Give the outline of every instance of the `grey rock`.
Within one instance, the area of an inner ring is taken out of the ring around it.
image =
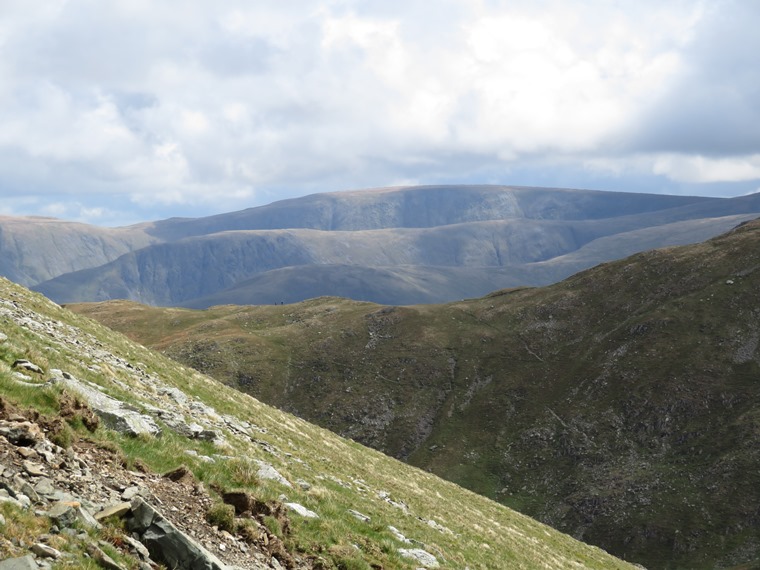
[[[0,503],[11,503],[19,508],[23,508],[23,505],[14,497],[9,496],[4,490],[3,492],[0,492]]]
[[[0,333],[0,343],[2,343],[8,340],[8,339],[7,335],[1,332]]]
[[[117,432],[132,436],[147,435],[156,436],[162,433],[160,429],[151,418],[133,411],[124,409],[113,409],[109,410],[93,408],[106,426]]]
[[[59,528],[67,528],[72,526],[78,518],[77,508],[71,504],[66,502],[57,502],[48,510],[47,515]]]
[[[17,495],[16,499],[23,509],[27,509],[31,507],[32,503],[32,500],[26,495],[22,493],[17,494]]]
[[[33,487],[27,482],[25,482],[21,489],[22,493],[28,497],[33,503],[40,503],[41,499],[39,495]]]
[[[18,447],[17,451],[20,456],[26,459],[29,459],[37,456],[37,452],[30,448],[26,447]]]
[[[131,486],[122,491],[121,497],[123,501],[130,501],[139,494],[140,490],[139,486]]]
[[[201,440],[213,442],[219,440],[223,440],[223,436],[218,432],[214,430],[208,429],[202,429],[195,437]]]
[[[187,400],[187,396],[180,390],[176,388],[166,387],[159,389],[159,393],[167,395],[173,399],[176,403],[181,405],[185,404]]]
[[[88,544],[86,548],[89,555],[103,568],[107,570],[126,570],[122,566],[116,563],[113,559],[97,546],[93,544]]]
[[[191,570],[227,570],[226,566],[215,556],[198,543],[183,533],[157,511],[142,499],[138,497],[132,501],[132,517],[126,522],[130,531],[137,533],[141,541],[147,548],[152,558],[171,567],[176,567]]]
[[[146,561],[150,559],[150,554],[147,548],[140,542],[129,536],[125,535],[124,534],[123,539],[130,547],[133,550],[139,555],[142,560]]]
[[[29,555],[22,557],[0,561],[0,570],[38,570],[38,567],[33,556]]]
[[[56,490],[53,484],[52,480],[46,477],[42,477],[35,483],[34,489],[38,495],[45,496],[53,496]]]
[[[288,508],[301,516],[305,518],[311,518],[316,519],[320,517],[316,513],[301,505],[297,503],[290,502],[285,504]]]
[[[44,467],[40,464],[33,461],[24,461],[22,464],[26,472],[33,477],[43,477],[46,475]]]
[[[255,460],[259,467],[257,474],[260,479],[273,480],[278,482],[287,487],[292,488],[292,484],[286,479],[271,465],[265,462],[259,460]]]
[[[76,507],[76,515],[81,524],[87,527],[92,528],[98,529],[102,526],[96,518],[88,510],[82,506]]]
[[[57,370],[54,380],[63,384],[81,395],[100,418],[105,426],[120,433],[133,436],[143,435],[158,436],[162,432],[151,417],[137,412],[128,405],[103,393],[98,389],[76,379],[68,374],[57,375]]]
[[[434,556],[426,551],[421,549],[399,549],[398,552],[402,557],[413,560],[425,568],[439,568],[440,565]]]
[[[182,417],[177,414],[171,414],[163,413],[159,415],[165,423],[174,431],[180,435],[190,438],[195,438],[203,431],[203,427],[196,423],[192,423],[188,424]]]
[[[35,543],[30,549],[32,553],[39,557],[57,559],[61,557],[61,552],[56,549],[44,544],[40,543]]]

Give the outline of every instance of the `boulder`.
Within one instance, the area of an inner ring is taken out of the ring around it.
[[[368,516],[358,511],[351,509],[350,508],[347,512],[359,521],[367,523],[371,522],[371,518]]]
[[[125,570],[125,568],[117,563],[101,549],[97,546],[93,544],[88,544],[86,548],[88,553],[92,559],[96,561],[100,567],[106,570]]]
[[[413,560],[418,564],[425,568],[430,568],[432,569],[441,567],[440,565],[434,556],[426,551],[421,549],[399,549],[398,552],[402,557]]]
[[[57,559],[61,557],[62,553],[56,549],[48,545],[41,543],[36,543],[31,546],[30,551],[31,549],[32,553],[41,558],[48,558]]]
[[[57,502],[48,510],[47,515],[59,528],[67,528],[72,526],[78,518],[77,510],[80,505],[70,502]]]
[[[127,526],[131,532],[135,532],[140,537],[140,541],[146,546],[151,556],[155,560],[173,568],[182,568],[188,570],[227,570],[227,566],[211,553],[198,543],[183,533],[140,497],[136,497],[132,502],[131,509],[131,517],[127,519]]]
[[[93,407],[105,426],[117,432],[132,436],[146,435],[155,436],[160,435],[161,430],[149,416],[143,415],[133,411],[120,408],[110,409],[100,409]]]
[[[108,506],[99,512],[95,514],[95,520],[102,521],[111,517],[116,517],[120,518],[127,514],[131,509],[131,503],[127,502],[117,503],[117,504]]]

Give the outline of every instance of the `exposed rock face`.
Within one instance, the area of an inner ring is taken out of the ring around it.
[[[247,557],[234,566],[225,563],[169,520],[145,498],[161,495],[165,499],[187,495],[187,490],[164,488],[168,485],[197,484],[189,473],[189,478],[153,477],[115,467],[103,468],[114,463],[102,456],[106,452],[90,447],[65,450],[51,443],[34,421],[19,421],[0,419],[0,502],[10,503],[24,510],[34,509],[52,521],[58,531],[76,528],[100,528],[100,522],[113,517],[126,518],[129,529],[139,537],[139,542],[127,536],[123,537],[124,553],[130,554],[150,567],[154,567],[154,561],[173,567],[195,570],[227,570],[232,568],[262,570],[281,567],[268,547],[258,552],[254,544],[247,550]],[[38,569],[37,561],[63,558],[63,553],[42,542],[30,544],[28,555],[14,557],[0,563],[0,570],[12,570],[30,568]],[[104,568],[124,570],[95,543],[86,543],[83,548]],[[282,561],[289,560],[289,568],[301,568],[279,542],[278,555]],[[209,503],[209,498],[198,495],[196,488],[189,499],[197,506]],[[18,450],[29,450],[40,462],[31,462],[18,455]],[[99,457],[99,467],[90,469],[91,453]],[[139,481],[138,485],[125,486],[124,480]],[[75,540],[88,541],[87,534],[83,533]],[[126,497],[134,497],[131,503],[118,501]],[[215,534],[209,529],[203,536],[207,539]],[[277,543],[276,537],[270,537],[266,545]],[[277,507],[273,504],[266,512],[271,515]]]
[[[146,435],[155,436],[160,435],[161,430],[151,417],[131,409],[122,402],[105,394],[95,385],[89,386],[70,375],[53,369],[51,382],[59,382],[86,399],[92,408],[100,417],[105,425],[118,432],[133,436]]]

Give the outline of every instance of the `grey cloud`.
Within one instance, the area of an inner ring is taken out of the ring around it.
[[[633,133],[629,142],[634,149],[650,152],[672,152],[722,156],[734,154],[750,154],[760,152],[760,62],[760,37],[757,26],[760,19],[760,2],[729,1],[709,4],[710,9],[697,28],[693,42],[683,53],[686,72],[674,81],[674,85],[663,99],[654,102],[645,114],[636,119],[641,126]]]

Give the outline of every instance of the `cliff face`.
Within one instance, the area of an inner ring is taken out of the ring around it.
[[[384,307],[326,297],[291,306],[219,307],[204,312],[149,308],[121,302],[75,307],[121,331],[229,384],[333,430],[429,470],[624,557],[657,568],[714,568],[750,563],[760,557],[757,527],[760,504],[760,384],[760,248],[760,222],[754,221],[702,244],[647,252],[591,269],[549,287],[506,290],[482,298],[439,306]]]

